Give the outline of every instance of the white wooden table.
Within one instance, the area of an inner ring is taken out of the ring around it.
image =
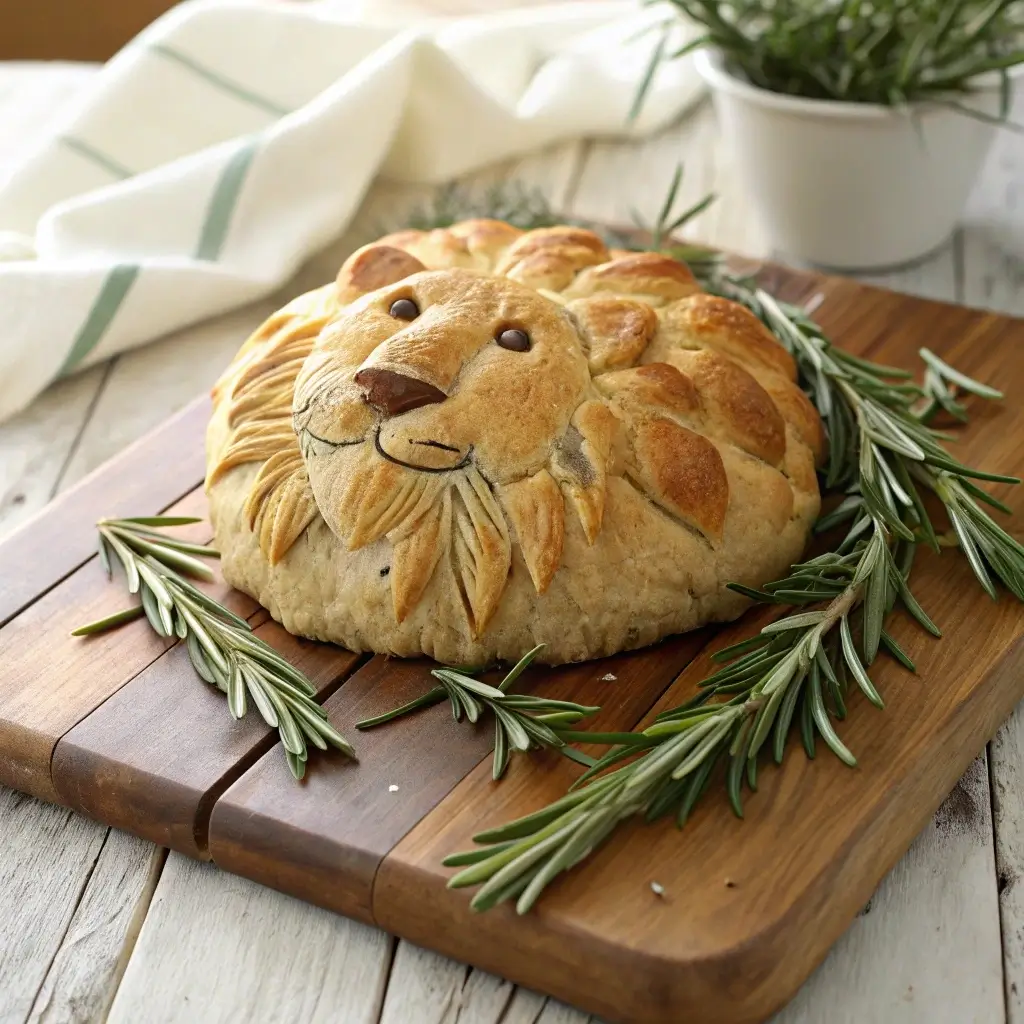
[[[124,1024],[323,1021],[371,1024],[584,1024],[586,1015],[358,924],[11,791],[0,789],[0,1024],[94,1022]],[[1024,1022],[1024,719],[1018,708],[790,1006],[775,1021],[787,1023]],[[279,303],[277,297],[159,342],[52,387],[24,414],[0,427],[0,535],[25,520],[52,498],[210,385],[248,331]],[[572,142],[475,176],[479,182],[512,176],[543,189],[556,207],[578,215],[627,221],[632,207],[651,217],[679,159],[686,161],[685,202],[713,189],[720,201],[695,224],[691,237],[756,257],[769,253],[735,186],[708,106],[640,146],[598,141]],[[1024,138],[1004,133],[974,195],[965,225],[949,248],[922,267],[872,280],[894,289],[1024,315]],[[0,68],[0,165],[18,152],[60,98],[71,93],[87,70]],[[397,222],[426,192],[377,186],[348,236],[305,270],[287,292],[333,277],[342,252]]]

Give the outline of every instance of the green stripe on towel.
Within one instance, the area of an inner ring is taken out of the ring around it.
[[[122,179],[132,177],[134,172],[83,140],[72,136],[63,135],[58,138],[63,145],[114,175]]]
[[[290,113],[289,109],[229,79],[185,54],[162,43],[156,43],[151,46],[152,51],[178,64],[214,85],[224,92],[276,116],[280,117]]]
[[[259,146],[259,138],[255,136],[246,140],[224,166],[210,199],[196,253],[196,259],[211,260],[218,259],[227,235],[243,182]]]
[[[80,363],[100,342],[122,304],[139,273],[140,267],[135,264],[118,264],[110,270],[94,302],[73,343],[60,372],[61,377],[66,374]]]

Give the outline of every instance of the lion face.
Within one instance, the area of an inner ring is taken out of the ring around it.
[[[539,487],[541,517],[517,523],[523,549],[538,553],[531,566],[541,587],[547,586],[561,550],[563,500],[555,479],[559,476],[582,497],[592,518],[604,503],[604,464],[573,420],[587,404],[590,372],[573,317],[557,303],[516,282],[462,269],[421,272],[365,295],[345,307],[322,330],[296,381],[293,422],[316,504],[331,530],[353,551],[386,537],[393,546],[391,573],[396,615],[400,622],[417,603],[445,550],[450,551],[472,625],[481,631],[497,606],[511,565],[510,510],[522,489]],[[557,505],[557,536],[550,533]]]
[[[413,472],[443,474],[474,466],[491,484],[504,484],[541,469],[585,396],[591,377],[573,320],[561,306],[517,282],[460,269],[421,272],[370,293],[343,308],[323,330],[295,385],[294,421],[317,500],[344,465],[371,453],[344,450],[361,447],[372,451],[372,457]],[[320,506],[330,516],[330,500]]]

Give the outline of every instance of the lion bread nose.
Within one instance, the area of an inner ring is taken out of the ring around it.
[[[447,397],[444,392],[429,383],[383,368],[367,367],[355,374],[355,381],[364,391],[364,398],[367,403],[388,416],[396,416],[428,404],[443,402]]]

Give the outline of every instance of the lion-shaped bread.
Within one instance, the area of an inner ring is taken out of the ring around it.
[[[474,665],[514,659],[543,642],[542,661],[561,664],[603,656],[740,614],[747,603],[725,583],[763,584],[799,558],[820,506],[815,468],[824,448],[823,424],[796,382],[795,362],[754,315],[736,303],[702,292],[686,265],[658,254],[609,250],[596,234],[570,225],[523,232],[502,222],[475,219],[430,232],[404,231],[358,250],[343,265],[335,282],[297,298],[273,316],[247,341],[216,387],[207,443],[210,512],[227,582],[255,598],[290,632],[363,650]]]

